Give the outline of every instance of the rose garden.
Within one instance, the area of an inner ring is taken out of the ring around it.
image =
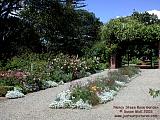
[[[0,36],[1,34],[0,43],[0,109],[3,108],[3,104],[10,103],[15,100],[20,100],[24,101],[29,98],[27,96],[40,94],[43,91],[47,97],[47,90],[52,90],[53,94],[55,89],[60,91],[48,102],[46,108],[52,111],[57,110],[80,109],[85,110],[89,110],[98,108],[102,105],[109,104],[120,93],[126,88],[129,89],[130,85],[135,80],[146,74],[147,69],[154,69],[158,73],[160,66],[160,21],[156,15],[147,12],[141,13],[135,11],[129,16],[112,19],[105,24],[100,21],[94,14],[82,9],[85,5],[79,4],[83,1],[76,0],[73,2],[67,1],[54,1],[44,0],[43,2],[38,0],[25,2],[20,4],[21,0],[18,2],[14,1],[10,2],[3,1],[0,11]],[[151,99],[155,98],[157,99],[160,94],[160,90],[153,85],[147,88],[147,93]],[[14,10],[20,11],[15,15],[11,15]],[[66,87],[66,89],[59,90],[64,87]],[[8,7],[12,5],[13,7]]]

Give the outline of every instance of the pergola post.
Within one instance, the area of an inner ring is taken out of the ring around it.
[[[158,69],[160,69],[160,40],[158,43]]]
[[[116,55],[114,55],[116,54],[112,55],[110,61],[111,65],[111,69],[116,69]]]

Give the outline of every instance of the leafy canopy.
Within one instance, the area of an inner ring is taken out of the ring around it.
[[[101,28],[101,39],[104,40],[108,41],[108,43],[113,44],[118,44],[123,42],[127,43],[128,42],[152,42],[159,41],[160,39],[160,24],[159,20],[156,15],[151,15],[148,13],[147,12],[143,13],[136,13],[138,12],[134,13],[130,16],[114,19],[111,20]]]

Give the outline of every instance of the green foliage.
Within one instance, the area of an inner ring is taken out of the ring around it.
[[[79,101],[81,99],[85,102],[87,102],[92,105],[96,105],[99,104],[99,97],[95,94],[97,93],[95,93],[88,88],[82,87],[78,86],[80,87],[76,87],[75,90],[74,88],[71,94],[72,98],[71,99],[75,102]]]
[[[111,80],[119,81],[124,82],[129,82],[126,80],[128,80],[126,76],[123,75],[120,71],[120,70],[116,71],[113,71],[108,73],[108,79]]]
[[[12,86],[1,86],[0,84],[0,97],[4,97],[6,95],[7,91],[10,91],[14,89],[14,87]]]
[[[29,24],[16,17],[11,17],[5,18],[0,19],[0,27],[1,31],[0,36],[0,59],[5,59],[5,60],[12,57],[16,55],[22,54],[22,53],[30,51],[35,52],[40,52],[41,50],[41,43],[40,43],[38,34],[36,33],[35,32]]]
[[[66,73],[60,69],[56,69],[52,71],[51,71],[50,75],[50,79],[56,82],[61,82],[59,81],[67,82],[71,81],[73,78],[72,77],[72,73]]]
[[[100,63],[100,58],[98,57],[95,57],[91,58],[87,58],[86,61],[87,71],[93,73],[94,73],[98,70],[103,70],[108,67],[108,64],[106,63]]]
[[[135,58],[132,58],[132,61],[131,59],[130,64],[136,64],[137,65],[141,63],[141,60],[137,58],[133,57]]]
[[[138,20],[139,22],[144,23],[147,25],[158,23],[160,22],[160,20],[159,20],[157,15],[151,14],[147,13],[149,12],[140,13],[135,11],[135,13],[134,11],[132,15],[131,15],[133,18]]]
[[[120,55],[121,57],[127,53],[130,54],[131,52],[132,56],[129,57],[139,56],[138,57],[143,55],[147,53],[144,52],[148,49],[154,49],[155,47],[154,43],[159,41],[160,39],[160,26],[158,18],[154,15],[150,15],[150,14],[146,12],[144,13],[140,13],[134,12],[133,15],[125,17],[118,18],[110,20],[110,21],[101,27],[101,33],[100,31],[101,40],[105,42],[107,46],[115,46],[113,52],[110,54],[116,54],[116,55],[118,59],[117,61],[121,61]],[[147,47],[146,44],[150,46]],[[146,49],[144,49],[144,48],[148,48]]]
[[[14,86],[18,86],[22,88],[23,89],[23,93],[33,92],[34,91],[38,91],[42,89],[46,89],[47,87],[45,81],[52,80],[50,81],[61,82],[59,81],[67,82],[87,76],[87,72],[95,73],[98,70],[102,70],[106,68],[107,64],[102,62],[100,64],[99,60],[100,61],[98,57],[90,58],[78,58],[78,56],[72,56],[61,54],[55,55],[49,54],[51,55],[45,54],[35,54],[29,53],[31,54],[24,54],[13,58],[3,67],[7,70],[11,69],[13,71],[19,69],[27,73],[27,76],[23,78],[23,76],[20,80],[13,77],[7,77],[1,78],[0,83],[0,85]]]
[[[70,89],[71,93],[71,97],[70,99],[74,102],[76,102],[80,100],[81,99],[85,102],[87,102],[92,105],[96,105],[100,103],[100,97],[99,99],[98,94],[102,94],[103,92],[107,92],[111,90],[117,91],[117,88],[123,87],[115,82],[119,81],[121,83],[127,83],[128,77],[126,77],[123,73],[130,71],[131,71],[135,74],[139,71],[135,68],[121,68],[120,70],[116,71],[112,71],[108,73],[108,77],[104,77],[97,79],[89,81],[85,85],[80,83],[72,85],[71,83]]]
[[[93,57],[93,56],[98,57],[99,57],[100,61],[104,62],[108,61],[110,50],[110,49],[107,45],[105,41],[102,41],[95,43],[92,48],[86,51],[86,56]]]
[[[150,89],[149,90],[149,94],[154,98],[158,96],[160,96],[160,90]]]
[[[43,89],[44,88],[42,80],[39,79],[31,75],[32,76],[27,76],[26,80],[25,81],[24,89],[27,93],[30,92],[38,91]]]
[[[136,67],[128,66],[130,67],[126,67],[120,68],[117,70],[123,75],[128,75],[129,77],[133,77],[134,75],[139,73],[141,71]]]
[[[13,77],[4,77],[0,78],[0,86],[15,86],[20,84],[20,80],[17,79]]]
[[[44,2],[38,1],[31,1],[21,13],[22,17],[27,21],[29,21],[33,24],[34,28],[41,38],[41,41],[44,46],[48,52],[56,52],[54,51],[70,54],[78,54],[82,55],[82,49],[84,49],[91,46],[98,38],[98,33],[101,22],[97,19],[93,13],[89,13],[88,11],[78,9],[74,9],[74,8],[57,1],[42,1]],[[72,4],[76,4],[74,3],[72,2]]]
[[[30,62],[26,60],[18,57],[14,57],[6,64],[5,69],[8,70],[13,70],[20,69],[25,70],[27,66],[29,63]]]
[[[42,80],[43,79],[47,79],[48,77],[47,70],[46,72],[48,63],[46,61],[40,60],[42,61],[36,61],[32,62],[30,68],[31,66],[31,71],[30,71],[32,75],[35,75],[33,76]]]

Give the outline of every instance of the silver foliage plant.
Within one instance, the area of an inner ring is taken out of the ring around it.
[[[47,85],[47,87],[57,87],[58,85],[59,84],[55,82],[50,80],[51,81],[46,81]]]
[[[52,108],[56,109],[63,108],[71,108],[76,109],[74,108],[85,109],[90,109],[92,106],[87,103],[89,102],[85,102],[81,99],[75,103],[74,104],[72,100],[70,100],[71,96],[71,91],[69,90],[66,91],[63,91],[57,95],[55,100],[51,103],[49,107]]]
[[[8,91],[6,95],[5,96],[5,97],[10,99],[21,98],[25,96],[21,91],[20,88],[18,88],[14,87],[14,90],[10,91]]]
[[[81,109],[90,109],[92,108],[92,104],[91,106],[88,102],[85,102],[81,99],[75,103],[69,98],[73,97],[71,95],[71,91],[69,90],[65,91],[64,91],[60,93],[57,95],[55,100],[51,103],[49,107],[55,109],[66,108]],[[101,104],[106,103],[109,101],[113,100],[113,98],[117,93],[116,91],[112,90],[108,91],[110,92],[103,92],[102,94],[98,94],[99,99],[100,97],[100,102]]]
[[[117,93],[117,91],[111,90],[110,91],[106,91],[100,94],[98,94],[98,96],[100,99],[100,103],[103,104],[108,102],[112,100],[113,100],[114,97]]]

